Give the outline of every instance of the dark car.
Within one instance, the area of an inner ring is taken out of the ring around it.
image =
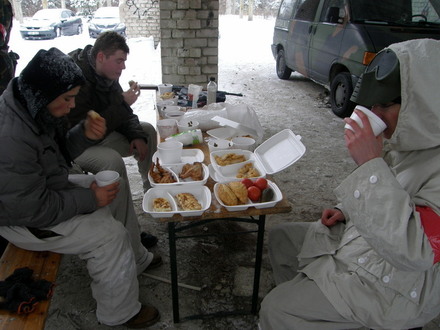
[[[125,36],[126,27],[124,23],[121,23],[119,13],[119,7],[100,7],[95,13],[89,23],[89,33],[90,37],[95,38],[101,33],[107,31],[114,31],[124,36]]]
[[[339,117],[349,116],[355,106],[350,100],[353,89],[359,77],[377,52],[393,43],[411,39],[426,38],[440,39],[440,0],[382,0],[378,1],[366,0],[282,0],[275,25],[272,51],[276,61],[276,71],[279,79],[289,79],[292,71],[296,71],[313,80],[329,88],[332,111]]]
[[[81,34],[83,30],[82,19],[76,16],[71,10],[65,9],[43,9],[36,12],[30,20],[25,21],[20,27],[20,32],[23,39],[53,39],[62,35],[74,35]]]

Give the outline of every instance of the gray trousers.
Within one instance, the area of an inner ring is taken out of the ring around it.
[[[85,171],[95,174],[100,171],[105,170],[113,170],[118,172],[123,179],[127,180],[127,171],[122,157],[132,156],[129,152],[130,148],[130,144],[127,138],[123,135],[117,132],[113,132],[98,144],[85,150],[82,154],[75,159],[75,162]],[[138,162],[138,169],[142,179],[144,191],[150,188],[150,185],[148,179],[148,174],[151,164],[153,155],[157,149],[157,134],[155,128],[150,124],[146,122],[140,122],[143,130],[149,138],[148,143],[148,153],[144,161],[140,161],[137,152],[133,155]]]
[[[362,327],[362,325],[345,319],[339,314],[314,282],[301,273],[297,273],[298,265],[297,256],[301,248],[310,223],[288,223],[275,226],[269,233],[269,254],[275,281],[277,285],[264,299],[261,305],[259,326],[263,330],[331,330],[354,329]]]
[[[116,199],[108,206],[101,208],[90,214],[79,215],[57,225],[46,228],[60,235],[44,239],[36,238],[26,227],[12,226],[0,226],[0,235],[17,246],[25,249],[39,251],[51,251],[63,254],[74,254],[86,261],[87,269],[92,279],[91,287],[93,296],[97,303],[96,315],[99,322],[111,326],[123,324],[139,312],[141,305],[139,301],[139,285],[137,277],[151,262],[153,255],[141,245],[139,228],[131,199],[131,195],[128,184],[122,179],[120,183],[120,190]],[[93,179],[92,175],[74,175],[71,181],[88,187]]]

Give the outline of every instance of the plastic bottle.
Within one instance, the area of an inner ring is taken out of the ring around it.
[[[214,103],[216,103],[217,87],[217,85],[215,81],[215,77],[211,77],[210,80],[207,85],[207,103],[208,105]]]
[[[195,145],[204,142],[203,139],[202,131],[200,129],[196,129],[194,130],[190,130],[175,134],[170,136],[165,139],[167,141],[172,140],[176,140],[182,142],[184,146],[193,145]]]

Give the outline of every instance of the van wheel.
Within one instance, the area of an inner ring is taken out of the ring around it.
[[[286,66],[286,62],[285,58],[284,51],[283,49],[280,49],[277,54],[276,63],[276,68],[277,76],[281,79],[286,80],[290,78],[292,71],[291,69]]]
[[[331,83],[330,88],[330,97],[331,105],[333,113],[339,117],[344,118],[350,116],[354,109],[355,105],[350,99],[353,91],[353,87],[351,77],[349,73],[345,72],[341,72],[335,76]]]

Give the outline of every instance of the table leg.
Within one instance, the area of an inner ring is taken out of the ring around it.
[[[168,225],[169,243],[170,257],[171,277],[172,299],[173,315],[173,319],[174,323],[179,323],[179,308],[178,285],[177,265],[176,250],[176,245],[175,226],[175,222],[169,222]]]
[[[253,290],[252,301],[251,314],[257,314],[257,309],[259,294],[259,288],[260,278],[262,259],[262,254],[264,241],[265,221],[265,215],[259,215],[258,228],[257,241],[256,252],[256,256],[254,274],[254,281]]]

